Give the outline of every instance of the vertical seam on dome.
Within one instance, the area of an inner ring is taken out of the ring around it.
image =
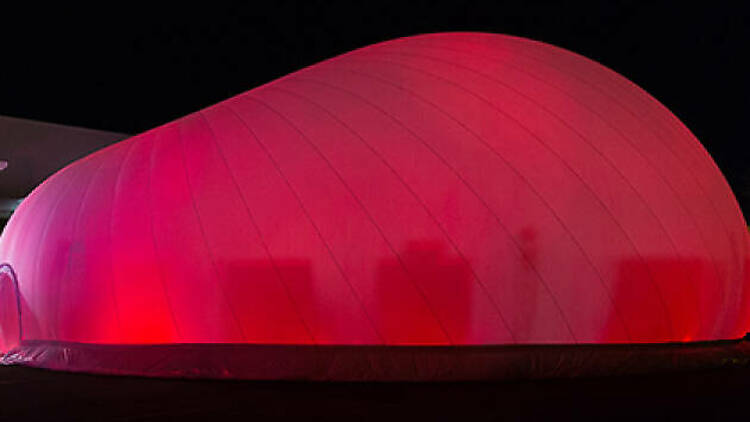
[[[405,272],[412,284],[417,290],[418,293],[422,298],[433,317],[451,344],[454,344],[452,337],[428,300],[424,292],[414,279],[412,274],[406,267],[401,256],[396,250],[392,243],[388,239],[382,229],[377,223],[373,217],[353,190],[325,156],[300,129],[284,118],[288,123],[292,127],[299,133],[324,161],[333,172],[355,201],[365,214],[396,258],[403,271]],[[275,89],[283,92],[285,90],[275,87],[268,87],[268,89]],[[328,111],[319,106],[322,110]]]
[[[28,239],[28,236],[9,236],[9,229],[12,227],[14,231],[22,232],[24,227],[28,224],[28,215],[33,214],[26,211],[28,209],[32,209],[36,206],[39,197],[44,195],[52,181],[60,174],[55,173],[48,178],[29,193],[13,212],[8,220],[0,238],[0,249],[4,250],[4,256],[7,258],[14,255],[19,248],[21,242],[21,238]]]
[[[700,142],[697,138],[687,126],[663,104],[643,89],[628,79],[623,77],[622,79],[644,93],[647,101],[655,105],[657,109],[665,111],[667,126],[672,126],[671,132],[678,137],[686,139],[685,144],[692,145],[698,156],[692,158],[699,162],[708,162],[706,168],[710,170],[714,175],[713,177],[725,188],[725,192],[732,192],[732,188],[726,177],[708,151]],[[733,210],[736,214],[733,218],[738,218],[743,226],[747,226],[742,210],[736,198],[730,195],[727,199],[732,205]],[[614,73],[611,69],[604,67],[608,71]],[[638,96],[633,97],[638,99]]]
[[[722,291],[721,279],[715,255],[709,246],[693,215],[683,201],[682,196],[678,194],[671,182],[658,170],[660,166],[655,166],[652,161],[645,156],[620,129],[606,119],[599,113],[592,109],[565,90],[518,67],[510,62],[493,57],[481,55],[461,50],[438,46],[430,45],[429,48],[438,49],[457,52],[489,61],[500,63],[505,66],[509,67],[558,91],[600,119],[602,123],[608,127],[627,143],[635,153],[639,155],[667,186],[692,222],[700,237],[705,249],[712,258],[711,262],[717,277],[718,288]],[[634,114],[622,104],[602,90],[574,74],[566,71],[541,60],[524,54],[519,54],[574,78],[610,99],[631,115],[637,121],[642,124],[644,128],[649,129],[639,117]],[[717,219],[723,223],[722,217],[714,207],[714,212]],[[703,195],[713,208],[713,203],[704,191]],[[681,165],[680,161],[672,151],[670,151]],[[662,140],[657,134],[651,133],[656,137]],[[724,225],[725,233],[729,235]],[[459,66],[454,63],[445,61],[452,64]],[[686,168],[686,172],[690,173]]]
[[[149,163],[149,167],[146,173],[147,177],[148,197],[148,208],[150,232],[154,249],[155,264],[158,268],[159,278],[167,308],[170,314],[175,332],[178,338],[182,339],[182,334],[171,302],[166,283],[163,266],[161,264],[154,220],[154,215],[152,177],[154,161],[156,137],[158,133],[157,131],[154,135],[150,136]]]
[[[119,314],[119,305],[117,300],[115,276],[114,253],[114,232],[113,225],[115,204],[118,202],[117,199],[120,193],[120,186],[122,173],[125,162],[128,160],[132,152],[137,141],[135,140],[130,140],[127,149],[118,166],[114,182],[112,200],[110,204],[109,220],[109,224],[110,262],[110,266],[112,273],[110,281],[112,292],[112,296],[117,322],[121,333],[122,331],[122,325],[121,318]]]
[[[503,224],[497,215],[479,194],[460,174],[456,169],[447,162],[443,156],[437,153],[425,140],[410,129],[401,121],[378,106],[358,95],[343,88],[331,85],[327,83],[312,79],[300,78],[296,78],[296,80],[303,81],[307,81],[319,84],[342,91],[367,104],[393,121],[407,132],[411,136],[421,143],[466,186],[473,195],[479,199],[482,204],[490,213],[501,228],[508,234],[509,238],[514,244],[524,260],[530,265],[542,285],[549,294],[551,299],[557,308],[571,336],[576,341],[576,337],[565,315],[551,290],[539,273],[535,266],[530,262],[514,238]]]
[[[216,264],[214,254],[210,246],[200,215],[190,181],[189,173],[187,169],[187,163],[185,150],[186,146],[182,133],[182,127],[184,124],[184,119],[177,122],[178,126],[175,130],[177,133],[178,143],[180,144],[181,158],[187,190],[191,200],[191,204],[196,218],[203,242],[208,254],[211,267],[216,278],[216,284],[224,299],[243,340],[248,341],[242,325],[235,311],[231,301],[224,288],[221,275]]]
[[[546,206],[561,226],[569,235],[597,273],[614,306],[614,301],[598,268],[594,265],[592,260],[578,240],[552,206],[521,172],[517,169],[483,138],[473,131],[465,124],[444,110],[436,104],[408,89],[365,73],[350,70],[350,72],[360,74],[384,82],[400,89],[423,102],[430,105],[457,123],[507,165],[531,190]],[[657,297],[666,316],[666,322],[674,338],[674,328],[669,310],[659,288],[654,279],[650,268],[646,265],[643,257],[618,221],[613,217],[607,208],[603,207],[615,224],[625,236],[626,239],[645,267],[652,285],[656,291]],[[461,85],[426,71],[397,63],[380,60],[380,62],[391,63],[420,72],[441,80],[464,91],[490,106],[494,110],[516,123],[521,129],[545,147],[547,146],[517,120],[498,109],[486,100]],[[560,161],[570,169],[565,161],[561,160],[558,155],[550,151]],[[574,175],[578,176],[577,172],[571,171]],[[598,200],[597,195],[591,195]]]
[[[603,84],[618,88],[627,93],[632,93],[627,89],[620,86],[616,78],[611,76],[618,77],[636,89],[643,92],[645,96],[631,95],[631,98],[639,101],[647,106],[651,105],[667,112],[659,116],[665,125],[664,132],[673,134],[676,138],[681,140],[683,145],[687,146],[686,151],[694,150],[684,158],[701,163],[706,163],[704,157],[708,157],[707,166],[702,167],[707,171],[703,174],[710,175],[705,180],[709,185],[717,182],[725,188],[725,193],[732,190],[723,174],[706,150],[689,130],[686,125],[662,104],[642,88],[603,65],[573,52],[573,55],[593,63],[600,67],[609,77],[602,80]],[[731,205],[736,215],[730,216],[726,219],[716,206],[714,201],[709,194],[712,190],[707,188],[690,168],[677,154],[671,143],[664,141],[664,137],[655,129],[645,124],[645,120],[634,113],[631,108],[620,102],[616,96],[610,94],[605,90],[573,73],[566,72],[559,68],[548,64],[549,66],[582,82],[608,98],[629,114],[660,142],[674,158],[680,167],[683,167],[685,172],[699,187],[723,228],[726,236],[728,248],[732,250],[732,237],[727,222],[740,217],[740,221],[744,223],[741,210],[735,198],[723,196]],[[734,297],[737,290],[736,288],[730,293],[727,289],[723,289],[725,297]],[[523,55],[537,62],[543,60],[529,55]],[[681,131],[685,131],[695,139],[684,136]],[[717,179],[712,183],[711,178]]]
[[[67,171],[69,172],[73,172],[65,187],[60,192],[58,197],[50,208],[42,232],[38,238],[40,247],[37,250],[34,268],[34,273],[31,278],[30,289],[32,290],[30,308],[33,307],[33,303],[36,295],[32,294],[36,289],[36,285],[40,278],[39,274],[41,273],[40,269],[41,255],[45,250],[46,240],[51,222],[55,214],[58,207],[69,190],[70,190],[80,173],[72,171],[76,167],[69,167]],[[55,326],[55,338],[59,339],[59,330]],[[60,282],[54,284],[57,286],[58,293],[62,286]],[[56,314],[59,309],[55,309]],[[58,299],[58,307],[59,305],[59,297]]]
[[[304,96],[286,89],[275,87],[268,87],[302,99],[314,105],[322,110],[357,138],[365,145],[368,150],[380,160],[396,177],[406,189],[417,201],[448,241],[463,261],[468,265],[468,260],[461,251],[420,197],[416,193],[386,160],[384,157],[375,150],[366,142],[362,136],[327,109],[318,103]],[[503,314],[476,273],[473,268],[469,265],[474,278],[492,305],[505,328],[515,343],[517,339]],[[393,252],[397,257],[404,270],[412,277],[410,273],[406,268],[399,255],[385,237],[384,233],[378,228],[384,238]],[[433,310],[426,296],[412,279],[412,281],[430,310]],[[374,218],[370,217],[373,223],[377,228]],[[435,318],[439,320],[436,313],[432,311]],[[575,341],[575,337],[571,332],[571,335]],[[360,205],[364,210],[364,205]]]
[[[623,77],[604,65],[572,51],[541,42],[507,35],[502,35],[504,39],[510,40],[517,45],[531,44],[538,47],[553,51],[558,55],[570,55],[590,62],[600,67],[608,73],[620,77],[627,83],[646,94],[647,101],[667,111],[667,116],[671,118],[665,120],[668,126],[674,126],[671,120],[675,120],[686,129],[683,123],[678,119],[662,104],[656,100],[640,87],[628,79]],[[473,42],[464,38],[458,41],[463,44],[476,46],[489,47],[502,51],[506,51],[539,63],[578,80],[584,84],[589,86],[617,104],[625,111],[632,115],[638,121],[642,123],[643,119],[637,116],[614,97],[590,82],[574,73],[552,64],[542,58],[500,45],[495,45]],[[492,61],[500,62],[512,67],[534,78],[534,76],[513,65],[509,62],[493,57],[477,54],[462,50],[434,44],[423,44],[430,48],[457,52],[482,58]],[[704,148],[696,148],[691,140],[687,139],[687,144],[699,154],[708,155]],[[617,86],[616,80],[609,78],[612,85]],[[641,99],[635,95],[631,98]],[[713,160],[708,160],[714,165]],[[653,131],[649,131],[658,137]]]
[[[692,221],[707,251],[712,257],[712,264],[717,275],[717,280],[720,290],[724,290],[716,261],[715,255],[709,246],[693,215],[686,206],[682,199],[673,186],[659,170],[659,166],[655,166],[642,152],[631,143],[630,138],[624,135],[620,130],[598,113],[587,106],[563,89],[538,77],[507,61],[458,49],[453,49],[441,46],[429,45],[430,48],[457,52],[495,62],[500,63],[543,83],[557,90],[595,115],[607,126],[617,133],[636,153],[640,155],[655,172],[667,185],[674,195],[676,199],[685,210],[687,215]],[[576,79],[608,98],[634,117],[645,128],[649,129],[640,118],[613,97],[602,90],[576,75],[548,63],[538,58],[524,54],[518,54]],[[702,194],[713,210],[717,220],[721,222],[728,241],[731,241],[722,217],[703,188],[701,187]],[[670,152],[681,165],[683,165],[670,148]],[[470,45],[477,45],[474,43],[462,40],[461,42]],[[649,130],[656,138],[662,141],[661,137]],[[510,51],[506,48],[496,47],[501,50]],[[687,173],[692,174],[688,169],[684,169]],[[661,142],[666,148],[667,143]]]
[[[312,226],[338,270],[349,287],[352,294],[359,305],[364,315],[377,337],[380,339],[381,343],[386,344],[384,339],[366,310],[363,303],[340,264],[333,253],[330,247],[312,218],[298,194],[294,189],[286,176],[282,171],[280,166],[276,161],[257,135],[250,127],[246,121],[229,105],[223,105],[236,116],[262,149],[269,159],[279,175],[285,183],[290,191],[297,201],[301,209]],[[253,98],[250,98],[267,108],[268,106]]]
[[[539,144],[549,151],[575,175],[581,183],[593,196],[615,223],[638,255],[643,265],[647,270],[650,276],[652,284],[660,297],[660,301],[665,310],[669,315],[669,310],[653,275],[652,270],[640,252],[629,234],[614,216],[609,208],[595,193],[589,185],[573,167],[526,126],[502,110],[492,102],[455,82],[429,72],[399,63],[387,61],[380,61],[411,69],[417,72],[423,73],[444,81],[461,89],[485,103],[493,109],[502,114],[514,122],[528,134],[537,140]],[[413,54],[392,53],[407,56],[422,57],[455,66],[477,74],[496,83],[513,89],[508,86],[482,73],[455,63],[430,57]],[[593,148],[603,158],[607,159],[580,134],[549,110],[516,90],[513,90],[555,117]],[[646,208],[656,219],[672,245],[675,253],[679,255],[675,245],[661,221],[647,204],[643,201]],[[639,198],[643,199],[635,188],[624,177],[617,167],[607,160]],[[669,323],[674,337],[674,326],[670,316]],[[362,72],[351,71],[355,73],[370,76]]]
[[[619,88],[626,93],[632,93],[626,87],[622,86],[623,82],[644,95],[631,95],[632,98],[644,104],[666,112],[660,119],[665,123],[665,132],[674,134],[678,139],[684,139],[684,144],[694,151],[691,158],[701,163],[707,162],[702,157],[708,157],[706,169],[711,169],[714,176],[731,193],[731,187],[721,171],[706,149],[699,142],[695,142],[696,137],[685,124],[666,107],[643,88],[604,65],[577,53],[554,46],[542,43],[537,43],[542,47],[546,47],[559,55],[571,55],[579,61],[592,63],[602,70],[601,74],[609,76],[604,82],[610,81],[611,86]],[[643,122],[643,118],[637,116],[630,108],[626,108],[615,96],[610,95],[604,90],[573,73],[565,71],[561,68],[545,62],[543,59],[527,54],[518,54],[531,60],[537,61],[572,77],[590,86],[619,105],[624,110],[630,114],[637,120]],[[738,216],[744,221],[743,214],[735,198],[728,198]],[[513,41],[519,44],[529,41],[522,38],[513,37]],[[662,137],[651,131],[660,141]]]
[[[591,258],[577,239],[554,208],[519,170],[509,162],[483,138],[473,131],[465,124],[447,112],[437,105],[408,89],[403,87],[399,87],[411,95],[431,105],[462,127],[513,170],[551,211],[555,218],[576,243],[586,257],[592,262]],[[602,207],[622,233],[640,260],[648,275],[652,285],[656,291],[657,298],[666,316],[666,321],[672,336],[674,339],[674,324],[670,313],[660,289],[655,280],[651,270],[633,241],[619,222],[612,215],[608,208],[602,204],[598,197],[581,180],[582,184],[591,195]],[[395,62],[389,62],[441,80],[462,90],[486,104],[493,110],[509,119],[556,157],[564,166],[580,180],[580,176],[563,160],[533,133],[516,119],[496,107],[491,103],[468,89],[457,83],[423,70]],[[364,75],[372,76],[361,72],[354,72]]]
[[[19,233],[23,233],[29,223],[29,216],[33,214],[32,210],[38,206],[38,198],[43,196],[48,192],[50,187],[60,173],[56,173],[51,176],[33,191],[12,214],[11,218],[13,222],[13,230]],[[11,238],[8,237],[10,221],[3,232],[3,238],[0,242],[12,243],[7,247],[5,255],[6,259],[17,254],[18,250],[23,250],[30,238],[25,232],[24,235],[16,235]],[[29,278],[33,278],[36,273],[32,271]],[[11,263],[6,261],[5,265],[11,268]],[[20,296],[20,284],[18,284],[18,291]],[[38,252],[40,248],[37,246],[36,251]],[[40,245],[41,241],[36,244]],[[28,284],[32,284],[31,280]]]
[[[677,244],[665,226],[662,219],[656,214],[642,195],[616,165],[605,155],[585,136],[554,112],[547,107],[511,86],[482,72],[458,64],[453,62],[428,56],[413,54],[402,54],[408,56],[421,57],[455,66],[477,74],[484,78],[489,80],[510,90],[529,101],[551,116],[572,132],[586,144],[613,169],[643,204],[648,213],[655,219],[664,235],[671,245],[673,250],[678,257],[682,260],[682,255],[678,250]],[[557,152],[553,151],[551,147],[546,147],[557,156],[573,172],[605,208],[609,209],[599,198],[585,181]],[[697,283],[693,276],[692,272],[685,270],[687,276],[697,287]],[[699,324],[702,324],[701,311],[699,306],[697,309]],[[541,137],[538,137],[541,144],[545,145],[547,144],[541,141]],[[500,111],[500,106],[492,106]],[[528,133],[532,131],[527,128]],[[703,328],[699,328],[699,332]]]
[[[202,111],[196,112],[203,120],[206,127],[210,133],[214,144],[215,145],[224,165],[228,172],[235,188],[245,208],[247,215],[257,234],[261,244],[276,274],[279,281],[282,286],[304,329],[314,344],[316,340],[309,326],[303,317],[293,297],[289,287],[285,281],[274,259],[249,206],[247,200],[242,192],[235,176],[218,141],[217,137],[207,117]]]
[[[383,110],[360,96],[349,91],[343,88],[334,86],[327,83],[312,79],[298,78],[296,80],[306,80],[331,87],[346,92],[377,109],[395,121],[407,130],[410,134],[421,142],[447,167],[458,177],[492,214],[497,222],[507,233],[507,228],[502,224],[499,218],[485,201],[458,172],[454,167],[449,164],[446,160],[431,147],[424,140],[409,129],[400,121]],[[605,284],[601,275],[591,262],[589,257],[583,250],[581,246],[575,238],[561,221],[555,212],[550,206],[520,173],[492,148],[487,146],[492,151],[528,185],[531,189],[542,201],[556,218],[558,222],[580,249],[582,253],[599,277],[603,287],[615,309],[617,309],[609,291]],[[486,145],[486,142],[482,138],[441,108],[429,101],[404,88],[381,79],[367,74],[361,73],[364,76],[380,81],[386,84],[391,85],[408,93],[423,102],[430,105],[440,112],[445,115],[458,124],[481,142]],[[544,281],[540,274],[540,280],[554,302],[572,333],[572,329],[549,286]],[[618,310],[617,314],[621,321],[629,339],[630,337],[627,327]],[[520,252],[520,247],[516,242],[515,238],[510,236],[513,241]],[[346,70],[353,73],[360,73],[349,70]],[[536,271],[536,267],[532,266]]]
[[[613,96],[609,95],[606,91],[573,73],[557,66],[551,64],[542,59],[510,49],[499,46],[500,47],[492,47],[499,50],[512,51],[520,56],[539,63],[571,77],[590,87],[619,106],[623,110],[629,114],[645,128],[649,132],[656,138],[663,142],[663,138],[648,127],[647,125],[643,124],[643,119],[638,116]],[[579,104],[583,105],[580,101],[561,88],[535,76],[510,62],[495,57],[482,55],[458,49],[449,48],[442,46],[428,45],[429,48],[458,52],[491,61],[497,62],[513,68],[526,75],[542,82],[558,90]],[[723,219],[713,205],[713,203],[701,185],[703,195],[713,208],[716,215],[717,219],[723,222]],[[671,148],[667,146],[669,143],[661,142],[666,147],[671,154],[682,167],[686,166],[677,156]],[[667,111],[667,115],[672,117],[684,126],[684,124],[671,114],[667,108],[653,98],[651,101],[659,107],[663,108]],[[470,45],[478,45],[477,43],[464,40],[459,42]],[[704,148],[697,148],[693,147],[692,149],[697,149],[704,155],[708,155]],[[625,78],[622,78],[639,90],[644,90]],[[610,123],[597,113],[596,113],[607,125],[615,129]],[[713,161],[709,159],[720,175],[722,174]],[[594,62],[606,70],[613,73],[613,71],[598,63]],[[693,145],[695,144],[688,139],[686,144]],[[684,168],[685,172],[692,175],[688,168]],[[577,53],[568,52],[576,55]],[[638,98],[636,95],[634,98]]]
[[[87,179],[83,194],[78,202],[72,227],[71,246],[69,249],[67,258],[66,267],[58,284],[61,284],[66,281],[66,277],[70,277],[70,281],[72,281],[71,268],[72,257],[75,246],[75,239],[81,215],[83,209],[92,185],[93,185],[95,180],[99,175],[100,171],[104,164],[106,156],[104,157],[97,157],[101,160],[96,167],[91,177]],[[60,300],[62,295],[56,295],[57,301],[55,320],[55,326],[59,321],[59,308]]]

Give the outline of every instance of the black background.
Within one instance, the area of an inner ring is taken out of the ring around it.
[[[750,16],[740,3],[705,2],[690,6],[692,2],[604,1],[596,3],[480,2],[403,1],[396,4],[316,1],[292,2],[281,1],[247,2],[239,6],[220,6],[206,1],[160,8],[105,4],[99,7],[37,6],[22,10],[0,10],[0,114],[135,134],[247,90],[298,69],[349,50],[396,37],[439,31],[480,31],[513,34],[551,43],[590,57],[631,79],[666,105],[697,135],[722,169],[746,214],[750,211],[750,152],[746,129],[750,111],[748,49]]]

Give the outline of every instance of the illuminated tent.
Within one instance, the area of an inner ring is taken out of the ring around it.
[[[623,77],[579,55],[543,43],[502,35],[460,33],[415,36],[373,45],[327,60],[89,155],[59,171],[35,189],[14,214],[0,240],[0,321],[6,361],[52,368],[128,374],[270,378],[343,379],[425,379],[490,377],[508,370],[507,349],[523,360],[524,348],[506,346],[678,342],[740,338],[748,329],[748,235],[740,209],[719,169],[689,130],[661,104]]]

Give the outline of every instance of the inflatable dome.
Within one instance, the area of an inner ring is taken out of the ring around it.
[[[664,106],[622,76],[586,58],[548,44],[509,36],[472,33],[449,33],[409,37],[368,46],[309,67],[96,152],[65,167],[36,188],[17,209],[0,239],[0,327],[5,360],[52,368],[135,374],[267,378],[373,378],[448,370],[452,353],[473,359],[491,373],[493,351],[509,345],[579,345],[684,342],[740,338],[748,331],[748,233],[741,211],[724,177],[697,139]]]

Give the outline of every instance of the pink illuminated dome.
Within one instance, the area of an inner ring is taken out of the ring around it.
[[[99,151],[69,165],[38,186],[18,208],[0,239],[0,346],[12,359],[36,366],[120,373],[272,378],[324,378],[340,364],[320,352],[380,362],[367,368],[345,363],[350,379],[409,369],[387,368],[388,353],[407,353],[418,362],[421,350],[449,353],[494,346],[681,342],[738,338],[748,331],[748,233],[736,200],[716,164],[689,130],[659,102],[618,74],[586,58],[548,44],[510,36],[473,33],[418,35],[368,46],[309,67]],[[185,356],[204,352],[199,364]]]

